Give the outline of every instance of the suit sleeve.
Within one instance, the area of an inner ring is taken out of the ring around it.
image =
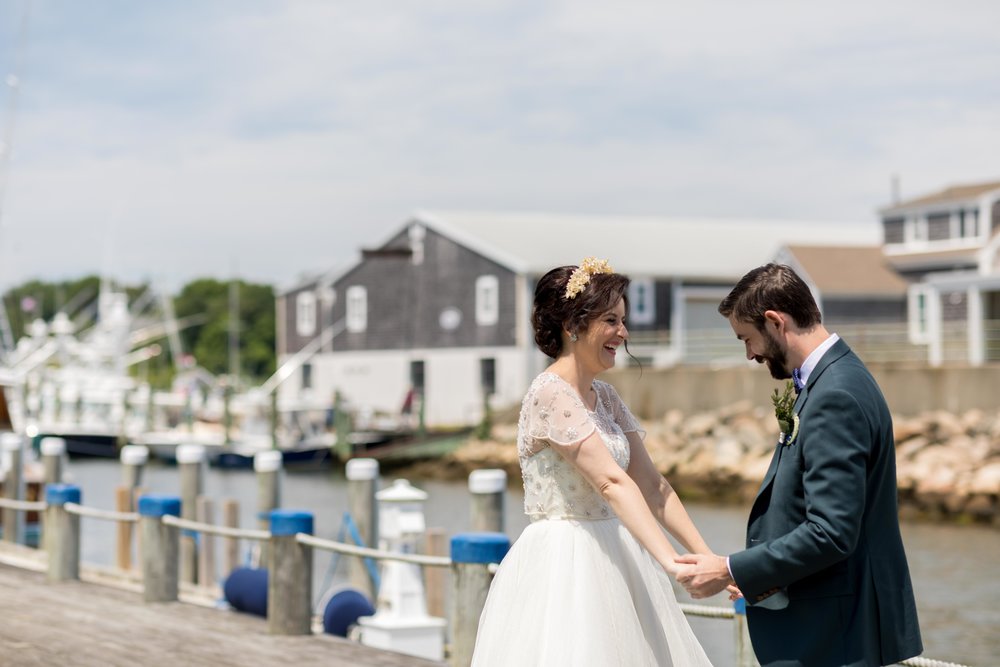
[[[804,466],[802,481],[805,505],[805,517],[796,527],[786,534],[730,556],[730,567],[736,583],[749,598],[788,585],[845,559],[854,551],[858,542],[865,505],[866,479],[872,438],[868,418],[855,397],[849,392],[837,389],[810,396],[809,425],[803,424],[801,437],[791,446],[801,446]],[[772,506],[769,511],[782,511]]]

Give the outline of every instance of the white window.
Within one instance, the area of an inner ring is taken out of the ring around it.
[[[958,214],[959,222],[959,236],[963,238],[976,238],[979,236],[978,213],[978,209],[961,209]]]
[[[928,313],[930,293],[926,286],[919,285],[910,286],[908,297],[908,314],[909,334],[911,342],[915,344],[928,343]]]
[[[352,286],[347,288],[346,293],[346,326],[348,331],[353,332],[362,332],[366,330],[367,324],[367,292],[365,287],[361,286]]]
[[[633,324],[650,325],[656,322],[655,301],[655,284],[653,278],[634,278],[629,287],[629,297],[630,307],[628,315],[628,321]]]
[[[497,276],[491,275],[484,275],[477,278],[475,284],[475,315],[477,324],[483,326],[495,325],[498,321],[499,313],[499,289]]]
[[[316,330],[317,316],[316,300],[314,292],[311,289],[298,294],[296,298],[296,332],[299,336],[306,337],[315,335]]]

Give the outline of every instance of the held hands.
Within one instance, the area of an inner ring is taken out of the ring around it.
[[[712,554],[686,554],[675,557],[675,569],[671,572],[693,598],[698,599],[706,598],[725,590],[729,590],[731,601],[743,596],[730,575],[725,557]]]

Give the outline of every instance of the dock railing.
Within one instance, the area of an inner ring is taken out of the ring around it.
[[[471,659],[478,620],[497,564],[510,542],[502,533],[469,533],[452,537],[451,557],[399,553],[328,540],[313,535],[313,515],[309,512],[277,509],[270,513],[271,530],[234,528],[180,518],[181,499],[176,496],[147,494],[139,497],[138,512],[110,511],[81,505],[81,488],[70,484],[46,484],[44,502],[0,498],[0,509],[18,512],[44,512],[44,547],[48,560],[47,577],[52,582],[80,579],[80,517],[140,525],[144,600],[148,602],[177,600],[180,568],[180,534],[185,531],[267,543],[269,571],[277,574],[268,580],[268,633],[285,635],[312,634],[312,557],[314,549],[356,558],[406,562],[422,567],[451,569],[454,587],[449,665],[465,667]],[[739,667],[757,666],[746,631],[745,615],[736,608],[681,604],[681,610],[689,616],[733,621]],[[911,667],[965,667],[956,663],[917,657],[899,663]]]

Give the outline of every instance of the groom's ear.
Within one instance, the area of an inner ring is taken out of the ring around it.
[[[774,334],[782,334],[786,325],[785,315],[775,310],[768,310],[764,312],[765,329],[771,329]]]

